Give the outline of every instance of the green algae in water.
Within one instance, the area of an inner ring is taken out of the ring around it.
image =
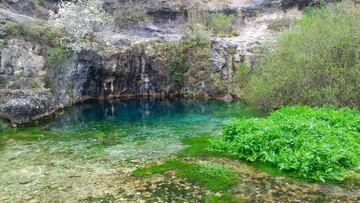
[[[176,176],[182,178],[186,179],[207,189],[215,191],[222,191],[231,188],[238,180],[238,175],[231,169],[227,167],[220,165],[207,162],[187,163],[183,161],[179,160],[169,160],[164,163],[159,165],[155,165],[136,169],[133,173],[134,176],[141,177],[148,176],[172,170],[176,170]]]

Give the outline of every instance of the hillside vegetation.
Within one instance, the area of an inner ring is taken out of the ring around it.
[[[345,1],[336,5],[328,6],[324,6],[320,9],[309,9],[305,10],[305,15],[299,20],[295,26],[281,35],[275,47],[268,53],[262,59],[257,70],[253,75],[249,83],[249,90],[245,97],[248,102],[265,110],[269,110],[280,107],[284,105],[305,104],[315,106],[327,104],[338,106],[360,107],[360,6],[350,1]]]

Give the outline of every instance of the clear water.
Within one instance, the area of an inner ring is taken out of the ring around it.
[[[250,109],[244,105],[237,103],[227,103],[220,101],[173,100],[142,100],[99,102],[90,103],[77,106],[65,112],[53,121],[46,124],[28,128],[4,130],[0,133],[2,137],[2,142],[1,146],[7,146],[6,141],[14,139],[25,144],[50,145],[78,151],[83,149],[84,156],[96,156],[101,153],[114,159],[148,158],[165,155],[173,153],[182,148],[179,139],[186,136],[194,136],[204,134],[218,134],[221,129],[222,124],[231,117],[251,116],[256,115]]]
[[[215,135],[219,133],[224,122],[232,117],[253,116],[253,110],[239,103],[227,103],[219,101],[173,100],[130,100],[124,101],[97,102],[76,106],[66,111],[53,120],[36,126],[16,129],[4,129],[0,131],[0,202],[19,202],[36,199],[41,202],[46,202],[54,199],[61,202],[76,201],[81,197],[86,197],[95,192],[102,192],[119,179],[117,171],[126,171],[131,169],[124,166],[119,166],[124,160],[140,164],[148,160],[154,160],[172,155],[184,147],[180,141],[181,137],[208,134]],[[77,184],[81,184],[80,191],[71,189]],[[103,176],[108,177],[110,173],[111,180],[105,181]],[[62,189],[67,187],[68,191],[61,193]],[[99,181],[99,185],[93,183]]]

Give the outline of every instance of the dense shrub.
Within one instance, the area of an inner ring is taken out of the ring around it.
[[[308,10],[305,16],[297,22],[297,26],[286,32],[280,37],[274,50],[264,56],[259,65],[258,70],[253,76],[249,83],[250,91],[245,96],[247,101],[266,110],[277,108],[283,105],[296,104],[318,105],[331,104],[337,106],[345,106],[360,107],[360,6],[349,1],[345,1],[332,7],[328,6],[310,11]]]
[[[324,181],[327,180],[342,180],[350,176],[352,171],[359,167],[360,161],[360,116],[356,111],[346,108],[338,110],[328,107],[316,108],[312,108],[305,106],[298,106],[294,107],[286,107],[274,112],[267,118],[254,118],[250,119],[234,120],[226,124],[223,129],[223,137],[211,143],[213,148],[250,161],[263,161],[271,164],[283,171],[291,172],[295,176]]]

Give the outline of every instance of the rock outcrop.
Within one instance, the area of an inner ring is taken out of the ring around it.
[[[191,73],[185,73],[184,85],[178,85],[172,76],[169,66],[169,56],[166,50],[156,49],[159,45],[179,43],[183,36],[185,24],[188,19],[188,11],[180,4],[163,4],[157,7],[150,7],[148,11],[151,20],[135,24],[129,28],[100,33],[105,46],[102,52],[86,51],[69,55],[66,67],[52,68],[47,67],[46,45],[17,38],[10,39],[2,51],[0,73],[0,117],[16,124],[23,124],[35,121],[65,107],[84,101],[96,99],[123,98],[139,96],[160,97],[182,96],[193,97],[203,97],[231,99],[241,97],[242,91],[236,80],[236,75],[240,67],[247,66],[250,70],[255,67],[258,54],[262,52],[261,44],[274,41],[277,33],[268,29],[269,22],[280,19],[295,18],[301,13],[295,8],[283,10],[282,1],[270,0],[237,1],[231,0],[221,3],[211,0],[202,8],[206,12],[220,12],[237,16],[239,21],[237,27],[238,36],[220,37],[212,37],[211,44],[211,56],[208,62],[209,66],[201,71],[192,66]],[[12,0],[7,6],[0,8],[0,21],[34,22],[38,19],[26,15],[37,16],[35,12],[23,11]],[[106,0],[104,6],[108,10],[114,9],[111,0]],[[36,12],[43,12],[44,7]]]

